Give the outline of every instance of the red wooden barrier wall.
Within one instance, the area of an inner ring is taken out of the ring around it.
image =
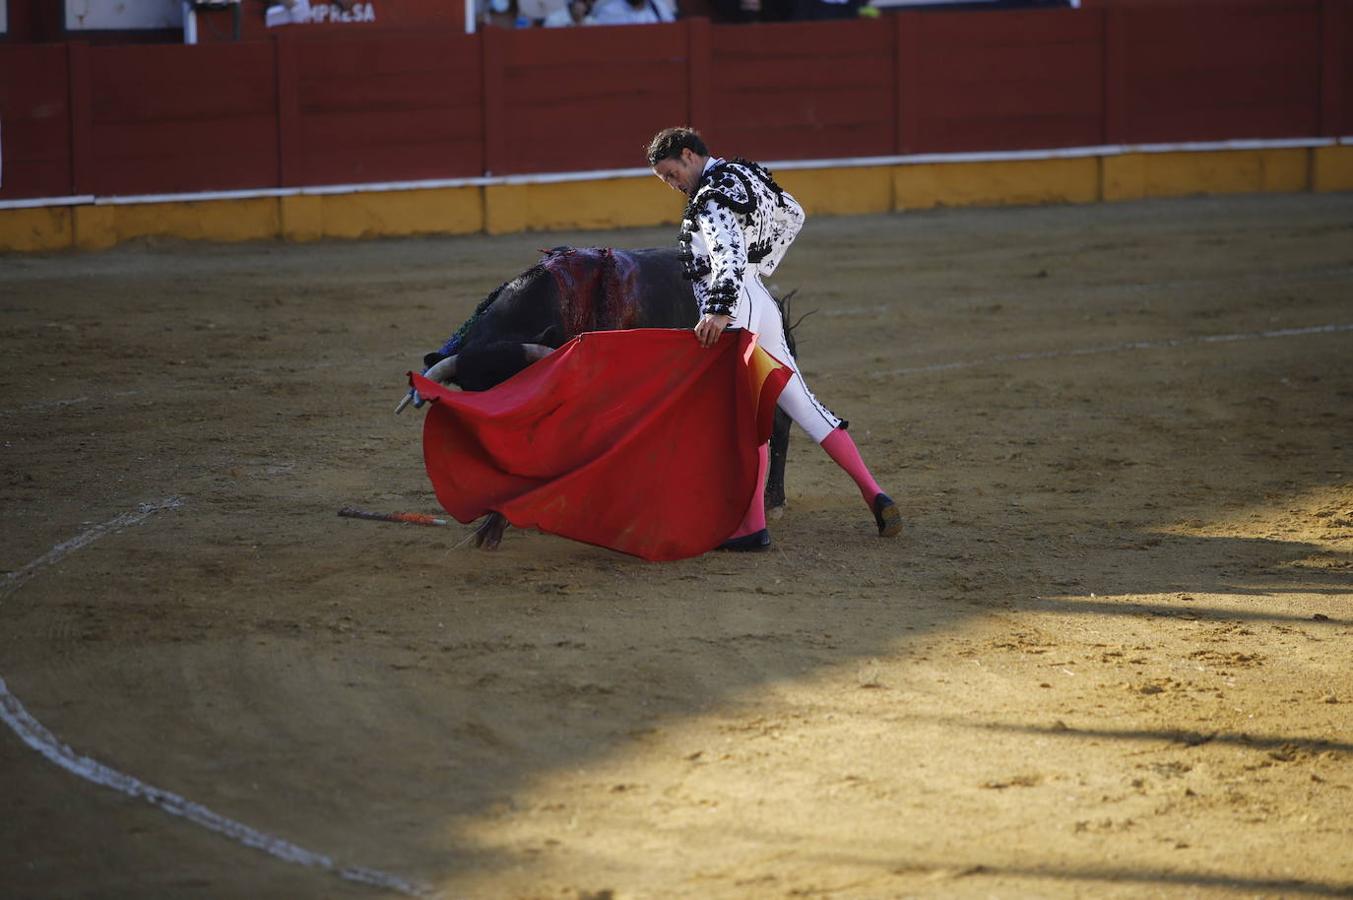
[[[646,139],[664,125],[688,122],[704,130],[717,152],[771,160],[1353,134],[1353,0],[1214,0],[1202,6],[1151,0],[1099,0],[1098,8],[1015,12],[910,13],[873,21],[713,27],[704,19],[663,26],[486,32],[468,37],[451,30],[342,32],[322,39],[299,32],[266,41],[197,46],[0,45],[0,121],[4,167],[0,198],[165,193],[640,167]]]
[[[980,12],[943,15],[917,14],[901,17],[902,40],[906,40],[906,87],[899,111],[904,152],[945,152],[1025,149],[1102,144],[1103,102],[1103,16],[1096,14],[1069,14],[1057,11],[1020,11],[994,17]]]
[[[643,165],[644,144],[658,129],[688,118],[687,75],[689,64],[685,24],[614,28],[495,30],[486,31],[485,58],[491,129],[487,170],[494,174],[629,168]]]
[[[276,90],[272,47],[264,42],[233,45],[118,46],[81,48],[89,57],[89,79],[72,82],[76,95],[88,91],[88,122],[75,118],[77,128],[88,127],[90,151],[88,170],[77,166],[77,191],[103,195],[224,190],[277,185],[279,174]]]
[[[280,41],[278,48],[278,85],[285,150],[282,184],[289,186],[416,180],[478,176],[484,171],[483,95],[479,39],[446,31],[425,36],[342,37],[331,40]]]
[[[700,124],[719,153],[765,159],[800,159],[888,155],[896,152],[894,115],[895,83],[893,33],[886,21],[846,22],[717,27],[713,28],[707,118]]]
[[[1353,136],[1353,2],[1332,2],[1326,0],[1323,7],[1322,36],[1322,133],[1326,135]]]
[[[1110,10],[1108,28],[1116,44],[1109,56],[1114,87],[1108,102],[1118,110],[1107,137],[1112,142],[1129,141],[1134,143],[1317,135],[1320,130],[1320,0],[1289,0],[1280,4],[1241,4],[1223,9],[1182,7]]]
[[[63,44],[6,48],[0,55],[0,139],[3,143],[3,183],[0,187],[0,198],[35,196],[61,196],[73,193],[71,165],[71,128],[68,50]]]

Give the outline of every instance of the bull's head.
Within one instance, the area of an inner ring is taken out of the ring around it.
[[[535,342],[499,341],[484,346],[464,348],[458,353],[435,362],[425,374],[429,379],[444,384],[454,384],[467,391],[484,391],[496,386],[550,353],[552,348]]]
[[[506,380],[532,363],[544,358],[555,349],[542,343],[495,342],[483,348],[470,348],[453,355],[438,359],[436,354],[429,354],[425,361],[428,366],[423,375],[430,380],[445,385],[454,385],[468,391],[486,390]],[[422,399],[412,390],[395,409],[398,415],[411,401],[416,406],[422,406]]]

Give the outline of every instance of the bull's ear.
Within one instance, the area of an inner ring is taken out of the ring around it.
[[[564,343],[564,335],[562,327],[558,325],[552,325],[539,334],[529,343],[542,344],[556,349]]]

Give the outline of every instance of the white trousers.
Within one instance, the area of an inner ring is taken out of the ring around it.
[[[773,356],[793,369],[794,373],[779,397],[778,405],[817,443],[821,443],[842,421],[821,404],[807,388],[787,345],[779,306],[755,274],[749,272],[743,283],[742,291],[730,327],[745,328],[757,334],[760,346]]]

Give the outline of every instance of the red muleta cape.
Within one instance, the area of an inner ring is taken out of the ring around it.
[[[792,371],[756,345],[755,334],[742,330],[725,332],[714,348],[703,349],[687,328],[584,333],[490,391],[458,392],[411,373],[410,382],[430,404],[424,426],[424,460],[439,503],[464,524],[496,510],[517,527],[530,527],[656,561],[687,558],[713,549],[738,527],[751,501],[758,472],[757,447],[770,436],[776,401]]]

